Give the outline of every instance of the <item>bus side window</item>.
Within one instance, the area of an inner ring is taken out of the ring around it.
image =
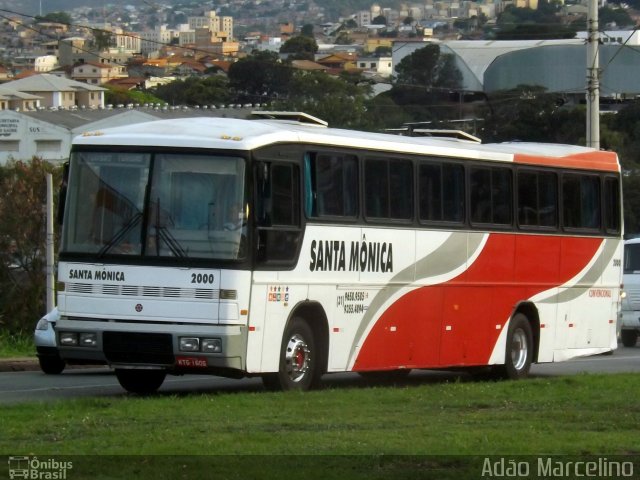
[[[464,200],[465,184],[464,169],[462,165],[453,163],[431,162],[426,162],[419,165],[418,174],[419,217],[422,222],[449,222],[462,223],[464,219]]]
[[[571,228],[595,231],[600,229],[601,225],[601,213],[600,180],[598,176],[589,174],[568,173],[563,176],[562,189],[563,208],[564,228]]]
[[[356,156],[337,153],[320,153],[316,154],[306,153],[305,158],[305,212],[308,217],[347,217],[353,219],[358,215],[358,173],[357,160]]]
[[[407,222],[412,220],[414,211],[413,178],[413,165],[410,161],[402,159],[380,158],[370,158],[365,160],[364,167],[364,185],[365,217],[375,221],[398,220]]]
[[[522,170],[517,173],[517,200],[518,222],[521,227],[530,228],[557,228],[557,203],[558,199],[557,186],[557,175],[553,172],[545,172],[530,170]]]
[[[510,225],[512,221],[512,182],[510,169],[501,167],[471,167],[470,172],[470,187],[471,191],[470,198],[472,208],[471,213],[471,224],[483,224]]]
[[[258,162],[256,173],[256,187],[257,199],[256,212],[257,234],[257,262],[265,264],[274,264],[291,263],[296,257],[301,236],[300,219],[300,188],[299,167],[294,164],[290,164],[270,162]]]
[[[621,217],[620,210],[620,196],[619,181],[617,177],[606,177],[604,184],[605,219],[606,232],[610,234],[616,234],[620,232]]]

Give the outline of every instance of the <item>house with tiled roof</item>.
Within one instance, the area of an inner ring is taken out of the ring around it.
[[[34,75],[38,75],[40,73],[32,69],[23,69],[13,76],[12,80],[18,80],[29,77]]]
[[[204,64],[193,60],[188,60],[183,62],[174,69],[174,71],[177,75],[184,76],[198,76],[203,74],[207,68]]]
[[[75,65],[72,70],[71,77],[74,80],[94,85],[101,85],[115,78],[123,78],[127,76],[126,68],[124,66],[115,64],[103,64],[95,62],[86,62]]]
[[[345,53],[333,53],[316,59],[316,62],[326,67],[330,73],[348,70],[357,69],[357,55],[353,53],[347,52]]]
[[[9,109],[14,110],[29,110],[39,108],[41,97],[22,92],[8,88],[3,85],[0,85],[0,110],[5,110]]]
[[[308,60],[293,60],[291,63],[292,67],[299,70],[310,71],[321,71],[325,72],[329,69],[327,66]]]
[[[124,78],[112,79],[105,83],[105,85],[111,87],[116,87],[122,89],[128,90],[132,90],[138,88],[145,88],[146,78],[142,77],[128,77]]]
[[[202,63],[208,68],[216,67],[220,69],[224,74],[228,74],[230,66],[235,62],[221,60],[209,57],[207,60],[202,59]]]
[[[40,105],[44,107],[69,108],[74,106],[99,107],[104,106],[104,93],[106,89],[101,87],[60,77],[50,74],[39,74],[5,83],[3,87],[41,97]]]

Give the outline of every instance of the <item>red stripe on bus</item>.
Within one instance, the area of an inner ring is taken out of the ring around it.
[[[354,365],[353,370],[389,369],[403,365],[409,368],[423,368],[462,365],[486,365],[501,332],[494,327],[509,318],[516,304],[546,290],[564,284],[579,273],[595,255],[602,242],[600,238],[568,238],[557,236],[538,236],[503,234],[491,234],[479,256],[469,268],[455,278],[442,284],[418,288],[401,297],[384,311],[363,343]],[[394,335],[389,334],[390,326],[397,326]]]
[[[514,163],[520,163],[538,165],[545,165],[557,167],[562,167],[605,171],[618,172],[619,167],[616,153],[601,151],[593,151],[562,157],[549,157],[521,154],[514,154]]]

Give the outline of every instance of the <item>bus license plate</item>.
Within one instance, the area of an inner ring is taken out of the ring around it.
[[[204,368],[208,367],[206,359],[195,357],[176,357],[176,362],[177,366],[181,367],[198,368]]]

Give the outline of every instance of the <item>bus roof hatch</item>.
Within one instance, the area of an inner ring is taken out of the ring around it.
[[[277,120],[292,121],[304,124],[306,124],[327,127],[329,123],[318,118],[302,112],[269,111],[252,111],[251,114],[254,119],[266,119]]]

